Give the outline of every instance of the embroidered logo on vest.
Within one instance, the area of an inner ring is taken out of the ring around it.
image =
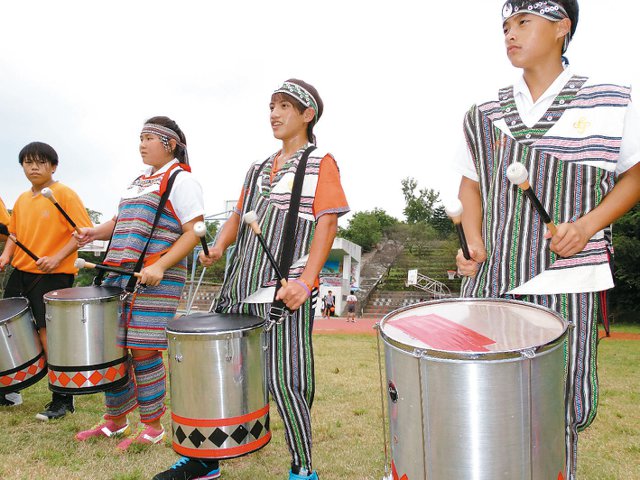
[[[586,117],[580,117],[579,120],[574,123],[573,126],[580,134],[584,134],[587,129],[591,126],[591,124]]]

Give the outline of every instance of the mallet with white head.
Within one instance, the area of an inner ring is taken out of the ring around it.
[[[529,176],[527,169],[522,163],[514,162],[507,169],[507,176],[510,182],[518,186],[529,199],[533,206],[540,216],[542,220],[553,235],[555,235],[557,230],[556,226],[552,221],[549,215],[533,191],[528,180]]]
[[[195,234],[199,237],[203,251],[206,256],[209,256],[209,251],[206,239],[207,228],[205,222],[199,221],[194,225],[193,230]]]
[[[11,234],[8,229],[8,227],[4,224],[0,223],[0,234],[5,235],[8,237],[20,248],[36,262],[40,259],[18,240],[15,235]]]
[[[456,198],[456,199],[446,203],[444,207],[447,214],[451,219],[455,225],[461,248],[465,259],[470,260],[471,258],[469,250],[461,220],[461,216],[463,212],[463,206],[460,200]]]
[[[264,239],[259,225],[257,221],[258,219],[256,213],[253,211],[248,211],[243,217],[243,221],[250,226],[254,233],[257,237],[263,248],[275,272],[278,279],[284,288],[287,284],[287,280],[283,277],[275,260],[269,248]]]
[[[69,223],[74,229],[77,233],[81,233],[80,229],[57,201],[51,189],[46,187],[41,190],[41,194],[46,198],[50,200]]]
[[[88,262],[84,259],[78,257],[74,263],[74,266],[79,269],[86,268],[102,270],[119,274],[138,277],[139,279],[142,275],[138,272],[134,272],[119,268],[105,265]]]

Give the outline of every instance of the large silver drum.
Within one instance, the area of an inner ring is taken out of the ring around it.
[[[25,388],[35,383],[43,377],[47,372],[44,352],[33,319],[28,300],[24,298],[8,298],[0,300],[0,393],[14,392]]]
[[[429,302],[395,311],[385,317],[380,324],[380,335],[384,339],[393,470],[397,478],[439,480],[462,479],[485,480],[545,480],[565,478],[565,401],[566,389],[565,356],[567,323],[555,312],[523,302],[481,299],[457,299]]]
[[[128,381],[128,356],[125,349],[117,346],[117,335],[121,312],[120,299],[121,289],[114,287],[98,287],[92,286],[62,289],[49,292],[44,295],[48,348],[49,388],[57,393],[86,394],[109,390],[119,387]]]
[[[189,457],[215,459],[233,458],[256,451],[268,443],[271,437],[269,422],[268,388],[266,378],[266,336],[264,332],[264,319],[254,316],[231,314],[196,313],[168,321],[167,329],[173,438],[173,447],[176,452]]]

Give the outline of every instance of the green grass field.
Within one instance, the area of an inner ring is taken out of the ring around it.
[[[384,472],[384,461],[376,338],[372,336],[318,335],[315,340],[318,387],[313,411],[314,433],[314,462],[322,480],[367,479],[381,479]],[[96,423],[102,413],[102,395],[78,396],[76,413],[60,421],[47,423],[36,421],[34,416],[50,398],[45,381],[23,391],[25,404],[14,408],[0,408],[0,479],[60,479],[133,480],[148,479],[178,459],[171,448],[169,436],[164,445],[135,449],[124,454],[115,452],[116,440],[109,439],[81,444],[73,440],[74,433]],[[593,426],[581,435],[578,479],[586,480],[640,479],[640,340],[609,340],[601,342],[599,352],[601,391],[599,414]],[[228,461],[223,463],[223,478],[229,480],[266,479],[287,479],[289,456],[283,437],[283,428],[274,407],[272,411],[273,441],[261,451],[243,458]],[[640,333],[640,327],[622,328],[616,327],[616,331]],[[169,427],[168,414],[165,418],[165,428]]]

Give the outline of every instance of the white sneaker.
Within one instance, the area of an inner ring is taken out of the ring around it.
[[[18,393],[14,392],[10,392],[0,396],[0,405],[5,406],[17,406],[23,403],[22,395]]]

